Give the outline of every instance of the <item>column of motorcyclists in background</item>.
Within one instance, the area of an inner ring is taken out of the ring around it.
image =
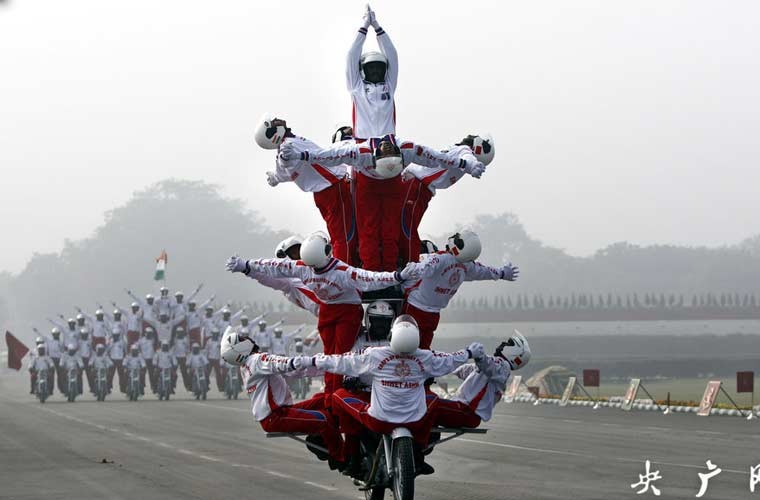
[[[48,336],[35,327],[36,339],[28,361],[32,394],[37,394],[43,381],[45,397],[53,394],[55,388],[71,400],[83,393],[85,379],[91,393],[100,400],[112,391],[115,379],[119,391],[134,399],[144,393],[146,385],[163,399],[174,393],[177,381],[181,380],[185,389],[205,398],[213,375],[218,390],[236,398],[243,384],[238,368],[227,363],[220,356],[221,335],[229,325],[258,339],[263,347],[277,355],[300,354],[318,339],[315,332],[303,336],[304,324],[288,334],[282,329],[283,319],[270,326],[263,314],[251,319],[246,313],[246,307],[234,312],[228,304],[218,309],[213,306],[214,295],[200,304],[194,299],[203,286],[199,285],[187,299],[180,290],[171,297],[168,288],[161,287],[158,297],[148,294],[141,299],[130,290],[125,291],[133,300],[128,310],[112,302],[113,309],[110,315],[100,303],[92,314],[78,307],[76,316],[68,317],[46,318],[53,326]],[[162,379],[170,380],[170,384],[161,384]]]

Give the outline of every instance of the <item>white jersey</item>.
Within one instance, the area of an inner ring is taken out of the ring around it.
[[[416,281],[411,281],[404,285],[407,297],[407,302],[413,306],[424,311],[435,313],[446,307],[463,282],[467,281],[490,280],[498,280],[501,276],[501,269],[485,266],[477,262],[460,263],[456,260],[455,256],[447,252],[442,251],[431,254],[420,255],[420,262],[414,264],[421,277]]]
[[[55,367],[54,363],[50,357],[46,355],[42,356],[35,354],[29,359],[29,369],[33,371],[45,370],[52,369]]]
[[[61,358],[62,352],[67,348],[60,340],[56,340],[52,338],[46,339],[46,353],[49,357],[54,358]],[[75,349],[78,347],[78,343],[74,343]]]
[[[152,360],[155,354],[155,345],[153,340],[148,338],[142,335],[137,342],[141,355],[143,359],[148,359]]]
[[[154,366],[160,369],[168,368],[172,368],[177,366],[177,360],[171,352],[157,351],[155,354],[153,362]]]
[[[500,402],[505,391],[511,372],[508,363],[500,357],[485,356],[474,365],[469,364],[459,367],[453,374],[464,381],[451,399],[468,405],[484,421],[490,420],[495,405]]]
[[[68,344],[73,343],[76,345],[81,341],[79,329],[75,328],[75,329],[66,328],[68,329],[62,330],[63,334],[63,341],[64,345],[70,345]]]
[[[255,353],[248,357],[241,369],[246,390],[251,399],[253,417],[258,421],[262,421],[278,408],[293,404],[292,396],[284,375],[290,373],[294,376],[316,376],[317,370],[301,370],[293,373],[290,364],[290,358],[264,353]]]
[[[182,338],[178,337],[175,338],[173,348],[173,353],[175,357],[180,358],[188,357],[187,356],[190,350],[189,341],[186,335]]]
[[[398,80],[398,57],[395,47],[381,27],[376,29],[377,42],[381,51],[386,57],[388,61],[385,82],[375,84],[364,81],[361,76],[360,63],[363,45],[366,39],[367,30],[361,27],[349,51],[347,59],[346,76],[347,87],[353,101],[352,122],[355,137],[364,139],[383,136],[395,133],[396,112],[395,107],[395,93]]]
[[[127,346],[123,339],[119,338],[120,339],[116,341],[112,340],[108,345],[106,349],[109,357],[113,360],[123,360],[126,355]]]
[[[110,332],[107,323],[104,321],[99,321],[97,320],[92,322],[92,328],[91,335],[94,341],[100,339],[110,339]]]
[[[318,318],[319,312],[319,302],[313,299],[314,294],[298,278],[278,278],[269,276],[264,273],[258,272],[251,270],[248,276],[263,285],[273,289],[281,291],[289,301],[297,306],[310,312]]]
[[[79,343],[78,346],[77,354],[84,359],[89,359],[92,355],[92,346],[89,340],[82,339]]]
[[[186,326],[188,331],[201,328],[202,326],[202,322],[203,318],[201,314],[196,310],[194,311],[188,311],[185,316],[186,322]]]
[[[468,361],[468,353],[462,350],[452,354],[419,349],[412,354],[404,355],[397,354],[388,347],[372,347],[359,354],[351,353],[339,355],[316,355],[316,367],[334,373],[358,377],[369,375],[372,379],[371,402],[368,411],[369,415],[383,422],[396,423],[408,423],[415,422],[423,418],[427,410],[424,382],[427,378],[446,375]]]
[[[142,369],[146,368],[146,364],[144,360],[141,356],[133,356],[129,355],[124,360],[123,365],[126,370],[137,369]]]
[[[77,354],[71,355],[66,352],[61,358],[60,363],[60,367],[67,370],[72,369],[78,369],[84,367],[83,361]]]
[[[158,313],[159,317],[164,314],[168,315],[171,319],[172,315],[172,300],[168,296],[164,297],[165,296],[161,296],[154,300]]]
[[[404,156],[406,168],[404,170],[419,180],[435,195],[436,189],[446,189],[454,184],[465,175],[465,168],[468,164],[472,165],[479,162],[467,145],[454,146],[448,150],[440,152],[423,146],[415,146],[409,162]]]
[[[216,360],[220,359],[220,340],[218,339],[208,338],[202,351],[205,355],[208,360]]]
[[[313,142],[302,137],[288,137],[283,140],[283,143],[291,144],[295,150],[301,153],[301,160],[284,161],[277,155],[275,177],[280,182],[294,182],[303,192],[320,192],[344,180],[348,174],[344,159],[348,159],[354,154],[352,148],[342,147],[342,144],[338,144],[328,149],[323,149]]]
[[[126,327],[127,331],[132,331],[141,332],[143,324],[143,311],[140,309],[138,309],[137,313],[133,313],[130,308],[130,311],[126,313],[127,322]]]
[[[208,360],[202,353],[196,354],[191,353],[187,359],[187,365],[189,369],[204,368],[209,364]]]
[[[259,329],[253,333],[253,339],[255,343],[259,346],[262,351],[269,351],[272,344],[272,328],[266,328],[262,331]]]
[[[396,279],[396,274],[392,272],[376,272],[352,267],[333,257],[326,266],[319,271],[299,261],[287,259],[270,259],[252,260],[248,262],[252,271],[262,273],[272,277],[289,278],[298,278],[305,286],[303,292],[308,293],[312,299],[322,304],[361,304],[361,292],[383,289],[397,284],[401,281]]]
[[[107,357],[107,355],[100,356],[96,356],[92,357],[91,363],[91,367],[96,370],[101,369],[106,369],[110,368],[114,365],[110,358]]]

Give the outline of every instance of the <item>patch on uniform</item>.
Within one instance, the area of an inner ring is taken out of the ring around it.
[[[405,360],[401,360],[394,370],[394,374],[400,378],[404,378],[411,375],[411,370],[410,366],[406,364]]]

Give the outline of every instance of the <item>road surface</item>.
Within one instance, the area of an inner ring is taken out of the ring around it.
[[[116,394],[103,404],[86,395],[72,405],[57,394],[42,406],[29,394],[26,374],[4,372],[0,378],[0,498],[27,499],[211,499],[244,498],[274,500],[363,498],[348,479],[331,471],[297,443],[287,439],[268,439],[252,419],[247,400],[229,401],[215,398],[202,402],[192,400],[183,392],[170,402],[160,402],[151,395],[135,404]],[[644,472],[644,461],[648,459],[663,478],[653,483],[661,490],[661,498],[694,498],[701,484],[697,473],[707,473],[705,462],[709,459],[723,470],[711,480],[704,498],[733,500],[750,497],[750,466],[760,465],[760,422],[731,417],[702,417],[680,414],[665,416],[652,412],[637,412],[515,403],[499,405],[492,421],[487,424],[488,434],[459,439],[441,446],[428,460],[438,469],[435,475],[418,479],[416,499],[590,499],[653,498],[652,492],[637,496],[631,486]]]

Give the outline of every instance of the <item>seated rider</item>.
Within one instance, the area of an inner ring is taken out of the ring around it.
[[[463,427],[474,428],[479,426],[482,421],[489,421],[492,415],[494,406],[502,400],[511,372],[522,368],[529,362],[531,355],[529,344],[523,335],[516,330],[511,336],[497,347],[493,356],[485,356],[474,364],[462,365],[453,374],[464,380],[452,398],[438,400],[434,419],[435,425],[456,428]]]
[[[252,414],[266,432],[293,432],[320,435],[329,452],[331,468],[341,468],[344,461],[342,453],[343,440],[332,418],[324,408],[325,398],[323,394],[316,394],[310,399],[294,404],[292,396],[285,377],[294,376],[298,377],[320,375],[320,371],[311,367],[300,371],[299,361],[312,359],[310,357],[292,358],[259,352],[259,346],[248,336],[242,336],[230,328],[225,331],[221,344],[221,354],[223,359],[230,364],[241,366],[245,389],[251,398]]]
[[[390,346],[370,347],[360,353],[349,353],[338,355],[318,355],[311,358],[311,365],[332,373],[358,377],[367,375],[371,378],[372,390],[369,404],[345,389],[340,389],[333,394],[332,407],[340,422],[341,428],[346,435],[346,455],[352,458],[351,474],[355,474],[359,457],[359,436],[364,427],[378,434],[388,434],[398,427],[403,427],[412,432],[416,445],[415,462],[419,474],[431,474],[435,470],[424,462],[421,451],[428,443],[432,420],[428,411],[424,381],[429,378],[448,374],[471,358],[480,359],[484,354],[482,344],[473,343],[466,349],[452,354],[419,349],[419,330],[414,319],[408,315],[402,315],[395,320],[391,328]],[[301,361],[297,365],[309,363]]]

